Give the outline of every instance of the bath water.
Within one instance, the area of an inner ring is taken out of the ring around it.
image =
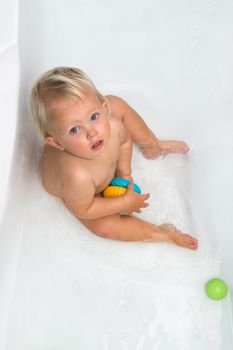
[[[64,206],[61,201],[50,196],[42,189],[38,167],[35,171],[26,219],[17,276],[8,326],[7,349],[29,350],[34,349],[70,349],[136,350],[159,349],[205,349],[220,350],[222,345],[221,324],[223,310],[222,304],[211,301],[205,295],[204,284],[210,278],[219,274],[221,259],[218,252],[210,246],[203,233],[193,222],[189,200],[189,166],[191,155],[172,155],[152,161],[146,160],[138,150],[134,149],[133,165],[134,181],[138,183],[144,192],[150,192],[150,206],[139,216],[156,224],[172,222],[180,229],[197,236],[199,240],[199,250],[193,251],[164,243],[125,243],[107,240],[94,235],[82,226],[78,221]]]

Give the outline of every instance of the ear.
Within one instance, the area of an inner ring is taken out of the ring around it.
[[[64,147],[52,136],[47,136],[45,139],[45,143],[50,145],[54,147],[59,150],[64,150]]]
[[[105,112],[108,117],[110,111],[109,106],[107,102],[103,102],[102,105]]]

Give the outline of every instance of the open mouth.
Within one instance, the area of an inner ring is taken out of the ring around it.
[[[97,141],[91,148],[94,150],[98,150],[102,147],[103,143],[103,140],[99,140],[101,141]]]

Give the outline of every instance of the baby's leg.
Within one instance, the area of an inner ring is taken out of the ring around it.
[[[172,140],[161,140],[157,138],[147,125],[145,121],[134,111],[130,114],[125,114],[122,120],[131,135],[133,141],[138,145],[144,156],[148,159],[154,159],[160,156],[165,156],[170,153],[180,153],[185,154],[189,151],[189,147],[186,143],[182,141]]]
[[[185,154],[189,151],[189,147],[185,142],[179,141],[170,141],[159,140],[150,129],[146,123],[142,118],[135,110],[128,106],[127,112],[123,114],[120,118],[128,130],[134,142],[137,143],[142,152],[145,157],[149,159],[153,159],[158,157],[167,155],[169,153],[181,153]]]
[[[130,134],[133,141],[138,144],[143,153],[146,158],[153,159],[159,156],[163,155],[163,156],[169,153],[187,153],[189,149],[188,145],[186,143],[179,141],[165,141],[157,139],[157,138],[140,115],[130,106],[123,100],[115,96],[108,95],[107,99],[110,103],[112,112],[114,116],[120,119],[124,124],[128,130]]]
[[[166,225],[156,226],[147,222],[141,220],[132,216],[121,216],[116,214],[113,215],[93,220],[89,220],[79,219],[88,229],[97,235],[105,238],[122,241],[129,242],[170,242],[175,244],[179,246],[185,247],[193,250],[197,249],[198,245],[198,241],[190,235],[185,234],[178,230],[172,225]]]

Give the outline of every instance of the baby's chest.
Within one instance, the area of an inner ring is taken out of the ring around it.
[[[97,193],[101,192],[111,181],[115,174],[117,158],[113,159],[112,157],[112,159],[105,163],[101,164],[97,167],[96,168],[92,168],[92,171],[91,171],[94,184],[95,184],[96,190]]]
[[[115,174],[117,161],[119,157],[119,152],[115,152],[117,151],[115,150],[110,154],[109,155],[107,159],[106,159],[102,162],[98,164],[98,166],[92,168],[92,171],[91,171],[94,184],[95,184],[96,189],[96,193],[98,193],[102,191],[111,181]]]
[[[109,141],[105,146],[104,152],[94,162],[88,163],[90,167],[90,173],[92,174],[92,178],[96,188],[96,193],[101,192],[111,181],[115,174],[117,162],[119,158],[120,154],[120,145],[118,133],[112,131],[111,137]]]

